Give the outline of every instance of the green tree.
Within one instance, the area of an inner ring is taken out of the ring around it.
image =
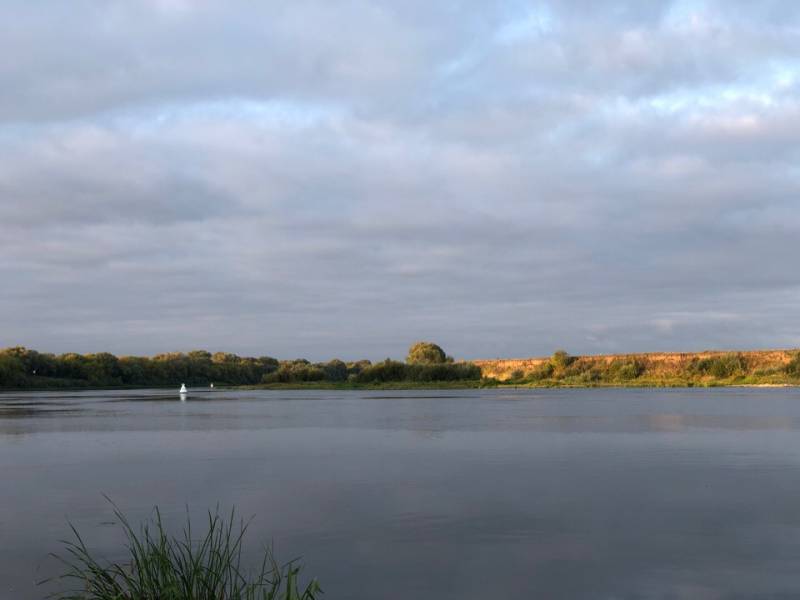
[[[786,373],[794,377],[800,377],[800,352],[797,352],[791,360],[785,367]]]
[[[347,379],[348,375],[348,369],[346,364],[342,361],[338,359],[333,359],[321,366],[325,374],[325,378],[330,381],[343,381]]]
[[[387,358],[385,361],[374,364],[362,370],[357,376],[357,381],[364,383],[381,383],[406,380],[409,368],[406,364]]]
[[[436,344],[429,342],[418,342],[410,346],[406,360],[407,364],[440,364],[448,362],[448,358],[443,349]]]
[[[258,363],[265,373],[269,373],[277,370],[280,365],[279,361],[275,358],[267,356],[262,356],[257,359]]]
[[[564,369],[571,364],[575,360],[565,350],[559,349],[553,353],[550,360],[551,364],[558,369]]]
[[[26,379],[25,366],[22,360],[10,353],[4,352],[0,352],[0,386],[14,387],[23,385]]]
[[[150,364],[150,359],[144,357],[124,356],[119,358],[118,364],[120,369],[122,382],[129,385],[145,385],[153,381],[153,374],[148,368]]]
[[[113,385],[121,383],[121,370],[120,370],[117,357],[107,352],[85,355],[89,383],[96,385]]]
[[[707,376],[709,375],[715,378],[726,378],[742,374],[747,370],[747,364],[745,359],[740,353],[728,353],[728,354],[701,359],[695,358],[690,365],[689,369],[691,373]]]
[[[87,362],[86,358],[82,355],[75,353],[66,353],[57,357],[57,368],[58,376],[70,379],[84,380],[88,379]]]

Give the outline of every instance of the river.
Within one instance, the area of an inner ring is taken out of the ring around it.
[[[247,555],[256,557],[259,546],[272,543],[279,559],[302,557],[306,576],[316,576],[330,599],[653,598],[797,597],[800,593],[800,389],[643,389],[409,391],[191,391],[186,401],[165,390],[22,393],[0,393],[0,599],[38,600],[53,588],[33,584],[59,571],[49,552],[58,551],[71,521],[97,552],[118,557],[121,543],[106,494],[135,522],[148,517],[156,504],[170,527],[181,525],[187,507],[195,517],[218,505],[251,518]]]

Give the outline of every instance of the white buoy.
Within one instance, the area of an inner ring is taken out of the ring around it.
[[[185,384],[182,384],[180,389],[179,393],[184,394],[188,393],[187,392],[187,389]]]
[[[214,382],[210,383],[210,388],[213,389],[214,389],[214,383],[212,383]]]

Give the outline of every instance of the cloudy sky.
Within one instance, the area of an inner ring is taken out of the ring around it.
[[[198,348],[311,359],[401,356],[416,339],[433,339],[456,357],[530,356],[563,347],[574,353],[800,346],[800,3],[790,0],[472,2],[453,0],[252,2],[227,0],[3,1],[0,20],[0,346],[20,344],[46,351],[109,351],[126,354]]]

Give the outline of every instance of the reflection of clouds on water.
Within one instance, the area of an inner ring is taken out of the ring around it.
[[[361,399],[360,392],[312,391],[234,390],[209,392],[205,390],[193,391],[182,404],[183,396],[171,391],[159,390],[133,390],[56,393],[30,393],[0,394],[0,412],[9,417],[24,417],[30,432],[36,431],[38,419],[60,414],[91,415],[94,419],[61,421],[57,425],[60,430],[95,428],[102,430],[131,427],[144,405],[159,418],[147,426],[159,429],[255,429],[293,427],[359,427],[418,432],[422,437],[452,431],[516,431],[576,433],[673,432],[700,430],[794,430],[800,428],[800,411],[792,400],[795,392],[792,388],[754,389],[729,388],[721,390],[675,390],[645,391],[633,389],[520,390],[461,390],[445,392],[366,392]],[[342,411],[340,407],[355,400],[359,403],[358,411]],[[669,398],[671,411],[653,400],[653,396]],[[774,399],[770,405],[760,404],[761,399]],[[122,415],[130,415],[132,420],[117,419]],[[0,419],[0,433],[6,424]],[[298,404],[303,404],[305,410],[298,411]],[[233,410],[220,411],[222,405]]]
[[[544,416],[531,418],[528,425],[532,430],[549,431],[557,431],[567,433],[610,432],[680,432],[698,429],[739,431],[758,430],[794,430],[800,428],[800,417],[777,416],[763,417],[743,415],[661,414],[640,415],[611,417],[603,416]]]
[[[421,428],[417,428],[412,430],[413,434],[417,437],[422,439],[433,440],[439,439],[443,437],[446,433],[447,429],[445,428],[436,429],[432,428],[428,429]]]
[[[767,417],[763,416],[725,415],[704,415],[660,414],[639,417],[649,425],[651,430],[664,431],[682,431],[693,428],[747,431],[748,430],[790,430],[797,429],[800,424],[800,419],[796,417],[780,416]]]
[[[642,417],[650,426],[653,430],[662,431],[680,431],[686,428],[686,424],[684,419],[684,415],[668,414],[661,414]]]
[[[159,503],[167,519],[181,519],[186,502],[197,517],[217,503],[256,517],[250,527],[251,547],[273,540],[280,557],[303,556],[309,574],[320,577],[329,596],[371,599],[378,588],[382,598],[435,597],[462,600],[517,597],[576,598],[657,598],[770,597],[800,593],[796,559],[800,552],[800,437],[796,432],[800,411],[792,390],[634,390],[470,391],[447,394],[404,393],[284,392],[249,390],[202,402],[155,401],[163,392],[106,392],[72,396],[82,411],[65,419],[42,415],[0,420],[0,469],[9,485],[0,486],[0,579],[21,588],[31,580],[28,573],[66,532],[65,513],[98,548],[114,551],[117,540],[103,523],[111,512],[100,494],[107,493],[138,521]],[[49,395],[21,394],[0,401],[43,411]],[[55,408],[71,400],[51,397]],[[19,600],[39,599],[38,589]]]

